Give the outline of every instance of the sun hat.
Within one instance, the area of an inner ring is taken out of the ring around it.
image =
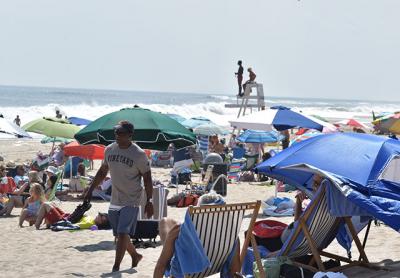
[[[56,167],[52,166],[48,166],[48,168],[44,171],[47,172],[51,173],[55,175],[56,175],[58,171],[58,169]]]

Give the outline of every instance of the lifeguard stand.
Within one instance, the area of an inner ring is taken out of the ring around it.
[[[245,115],[247,108],[257,108],[257,111],[264,110],[265,108],[265,104],[263,88],[263,84],[253,82],[255,83],[248,83],[244,92],[244,96],[237,96],[237,99],[236,104],[225,104],[226,109],[227,108],[239,108],[238,115],[237,113],[237,118],[238,118]],[[252,100],[256,100],[254,102],[250,101]]]

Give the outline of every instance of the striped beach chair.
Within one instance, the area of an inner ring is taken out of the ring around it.
[[[326,271],[321,258],[323,256],[347,263],[346,265],[329,269],[329,271],[338,271],[344,268],[358,265],[371,267],[362,245],[350,217],[337,217],[330,214],[327,202],[326,193],[326,185],[324,182],[318,190],[315,197],[300,218],[296,222],[291,234],[288,239],[284,244],[278,256],[286,256],[290,258],[294,261],[299,257],[304,256],[311,253],[313,257],[309,265],[296,262],[294,264],[304,268],[315,272],[320,271]],[[334,254],[323,251],[334,239],[337,235],[340,224],[344,222],[347,226],[360,254],[360,259],[356,261]]]
[[[196,207],[190,206],[189,211],[190,216],[198,235],[199,239],[210,262],[210,266],[201,272],[184,276],[196,278],[205,277],[221,272],[224,264],[232,251],[235,247],[246,211],[251,210],[252,212],[247,234],[245,239],[241,248],[240,259],[241,264],[242,264],[250,242],[254,245],[256,244],[254,236],[252,232],[258,213],[260,206],[260,201],[255,202],[221,205],[213,205]],[[258,251],[255,255],[258,266],[261,266],[261,261]]]

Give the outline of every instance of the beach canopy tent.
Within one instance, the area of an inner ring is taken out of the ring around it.
[[[167,113],[166,115],[171,118],[175,120],[180,123],[184,122],[187,119],[177,114]]]
[[[96,144],[109,145],[115,141],[114,128],[120,121],[126,120],[130,122],[134,125],[134,131],[133,140],[140,146],[145,149],[160,150],[167,150],[169,145],[173,143],[176,149],[179,149],[196,144],[196,136],[186,128],[176,121],[164,114],[137,107],[134,108],[127,108],[107,114],[97,119],[81,130],[75,135],[75,139],[81,144]]]
[[[250,130],[246,130],[238,136],[236,140],[240,142],[247,143],[275,143],[280,141],[284,139],[286,137],[285,136],[276,131],[270,131]]]
[[[9,121],[5,119],[0,117],[0,133],[7,134],[9,134],[2,137],[6,137],[15,138],[17,137],[20,138],[31,138],[31,136],[23,129],[14,123]]]
[[[321,131],[327,131],[331,132],[337,129],[335,126],[312,116],[306,115],[300,112],[296,112],[287,107],[279,106],[257,112],[241,117],[230,122],[231,126],[238,129],[250,129],[268,131],[275,129],[279,131],[300,127],[318,130]]]
[[[384,133],[389,133],[400,134],[400,112],[396,112],[396,113],[391,114],[381,117],[377,119],[372,122],[373,125],[375,130]]]
[[[65,146],[63,150],[64,150],[64,154],[67,156],[75,156],[91,160],[103,160],[104,158],[104,154],[105,146],[96,144],[82,145],[75,141],[73,141]]]
[[[193,117],[182,122],[181,124],[187,128],[189,128],[193,129],[201,125],[209,123],[212,123],[211,120],[208,119],[204,117],[198,116],[200,117]]]
[[[355,119],[349,118],[351,119],[345,119],[335,123],[336,124],[340,126],[344,126],[360,128],[362,129],[369,130],[370,128],[370,127],[363,123]]]
[[[331,212],[339,216],[349,216],[358,215],[361,211],[382,221],[397,231],[400,231],[400,141],[374,135],[351,133],[335,133],[316,136],[295,144],[256,166],[256,171],[302,189],[306,187],[310,188],[314,171],[321,171],[325,176],[329,176],[335,186],[332,189],[333,202],[331,202]],[[351,207],[351,203],[358,208]]]
[[[74,136],[80,129],[80,127],[69,123],[69,121],[61,119],[44,117],[32,121],[24,125],[23,128],[26,131],[42,134],[49,137],[53,137],[74,138]]]
[[[194,134],[202,136],[222,135],[226,135],[230,132],[226,129],[222,127],[211,122],[207,122],[209,123],[202,124],[193,129]]]
[[[68,119],[70,123],[78,126],[85,126],[91,123],[92,121],[87,119],[76,117],[69,117]]]

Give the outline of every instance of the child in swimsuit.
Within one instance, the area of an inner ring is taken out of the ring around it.
[[[28,221],[30,225],[34,225],[39,210],[45,199],[45,197],[43,189],[41,185],[37,183],[34,183],[31,187],[29,192],[31,196],[26,200],[25,204],[20,216],[19,221],[19,226],[22,227],[24,221]]]

